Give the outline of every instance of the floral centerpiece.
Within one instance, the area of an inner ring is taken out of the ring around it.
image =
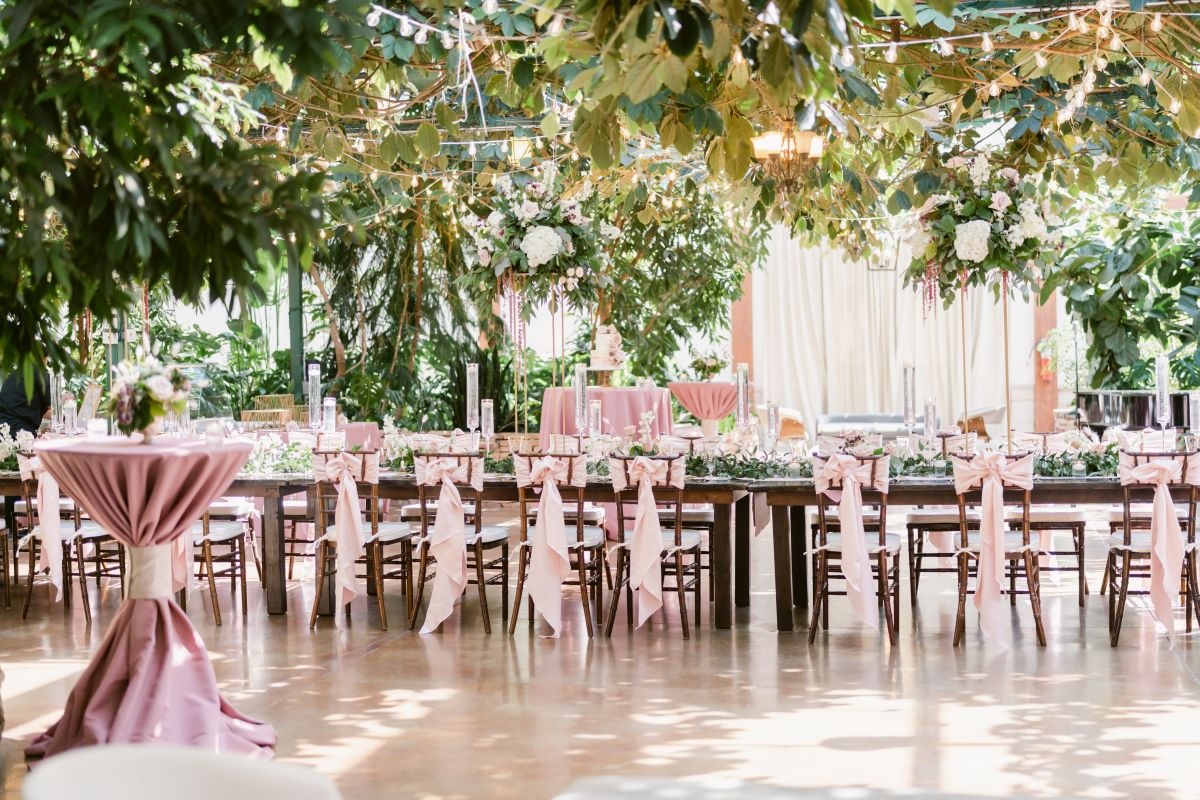
[[[391,417],[383,420],[382,433],[382,450],[381,465],[386,469],[403,472],[410,472],[413,468],[413,452],[411,444],[406,434],[397,427]]]
[[[519,293],[533,301],[558,298],[579,309],[593,302],[599,289],[612,284],[606,272],[610,261],[602,246],[615,240],[621,231],[609,223],[593,221],[583,210],[594,190],[587,180],[567,196],[555,162],[549,160],[528,175],[496,177],[490,203],[491,212],[481,217],[468,207],[464,224],[472,240],[467,249],[476,264],[462,279],[471,294],[487,299]],[[531,305],[525,302],[521,312],[528,315]]]
[[[190,390],[190,381],[177,367],[163,367],[155,358],[149,357],[140,363],[126,361],[119,366],[106,402],[106,412],[114,417],[117,429],[129,436],[140,431],[146,444],[161,430],[162,420],[170,413],[182,413],[186,406]]]
[[[912,260],[905,274],[906,285],[921,285],[929,307],[940,297],[948,308],[959,292],[969,286],[990,286],[997,295],[1036,284],[1048,253],[1059,244],[1062,221],[1053,212],[1049,201],[1038,197],[1038,187],[1009,166],[994,171],[983,153],[970,158],[958,155],[946,161],[941,183],[943,191],[929,196],[912,221],[908,230]]]
[[[708,381],[723,371],[727,364],[728,359],[715,353],[701,353],[694,356],[689,366],[699,381]]]
[[[276,474],[307,474],[312,472],[312,444],[308,442],[284,442],[280,436],[272,433],[260,437],[255,440],[251,453],[241,470],[242,474],[249,476],[256,476]]]
[[[18,469],[17,454],[23,450],[23,445],[20,439],[20,432],[16,439],[12,436],[10,426],[6,423],[0,423],[0,470],[14,471]]]

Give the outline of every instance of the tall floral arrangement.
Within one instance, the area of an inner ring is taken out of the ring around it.
[[[471,241],[467,251],[473,256],[474,266],[464,277],[469,293],[483,299],[494,299],[499,295],[519,291],[527,301],[537,302],[558,299],[579,309],[594,301],[597,290],[612,283],[608,275],[609,260],[603,246],[619,237],[619,229],[605,222],[596,222],[585,213],[584,207],[594,191],[587,179],[567,195],[555,161],[546,161],[527,175],[496,177],[488,215],[482,217],[469,209],[463,221]]]
[[[126,361],[119,366],[106,402],[106,411],[115,418],[118,430],[128,435],[140,431],[148,442],[161,426],[161,421],[170,413],[182,413],[187,403],[190,390],[190,380],[176,367],[164,367],[152,356],[141,362]]]
[[[1010,166],[994,170],[984,153],[972,157],[954,156],[946,161],[942,176],[942,192],[931,195],[910,223],[908,234],[912,260],[905,274],[906,285],[920,285],[930,306],[940,297],[948,307],[960,291],[971,286],[990,286],[994,292],[1022,290],[1038,282],[1047,254],[1059,245],[1061,222],[1048,199],[1040,198],[1038,187]]]

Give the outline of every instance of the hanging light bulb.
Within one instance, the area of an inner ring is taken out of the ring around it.
[[[422,27],[417,29],[413,38],[414,43],[418,45],[423,45],[427,42],[428,34],[426,28]]]
[[[885,53],[885,59],[887,63],[892,64],[896,63],[898,56],[898,45],[893,41],[888,47]]]
[[[1098,27],[1097,32],[1097,37],[1098,41],[1102,41],[1108,38],[1110,34],[1110,29],[1107,25],[1103,25],[1103,24]]]
[[[441,34],[440,40],[442,48],[449,51],[454,45],[454,40],[451,34],[448,32],[443,31]]]
[[[1034,41],[1039,41],[1042,37],[1042,31],[1035,29],[1030,32],[1030,38]]]
[[[984,32],[982,39],[981,47],[983,51],[989,53],[994,51],[994,45],[989,33]]]
[[[1044,53],[1040,51],[1035,53],[1035,61],[1038,68],[1041,69],[1045,68],[1047,66],[1048,60]]]
[[[1107,59],[1103,55],[1099,55],[1094,59],[1093,64],[1095,69],[1101,71],[1106,70],[1108,63]]]
[[[1163,28],[1163,19],[1161,13],[1156,12],[1153,16],[1150,25],[1151,30],[1155,32],[1160,32]]]
[[[399,33],[406,38],[411,37],[413,33],[413,24],[410,18],[406,16],[402,16],[400,20]]]
[[[1122,41],[1118,31],[1114,28],[1111,38],[1108,43],[1109,49],[1113,51],[1119,51],[1122,45]]]
[[[365,144],[363,138],[356,138],[353,144],[353,148],[356,152],[361,153],[365,152]]]
[[[564,27],[565,19],[562,13],[554,15],[547,27],[547,32],[553,36],[560,34]]]
[[[840,58],[842,67],[847,68],[852,67],[855,63],[855,58],[852,50],[849,46],[845,46],[842,48]],[[742,57],[739,49],[736,54],[740,60]]]
[[[1178,98],[1172,97],[1169,106],[1169,110],[1171,114],[1178,114],[1181,109],[1181,102]]]
[[[483,0],[482,8],[486,14],[493,15],[497,13],[499,9],[499,5],[498,0]]]
[[[944,57],[948,57],[952,55],[953,49],[949,42],[943,38],[937,38],[937,47],[940,54]]]
[[[1139,76],[1139,83],[1144,87],[1149,86],[1152,76],[1149,70],[1143,67]]]
[[[381,11],[377,8],[373,8],[366,18],[366,24],[373,28],[378,26],[381,21]]]
[[[1001,89],[998,81],[994,80],[989,84],[988,90],[989,94],[993,97],[997,97],[1001,94]]]
[[[881,140],[884,133],[883,129],[881,125],[877,125],[872,132],[872,137],[876,140]]]
[[[1074,12],[1068,14],[1068,22],[1067,26],[1068,30],[1073,31],[1077,30],[1079,21]]]
[[[477,154],[477,149],[476,144],[472,141],[468,146],[468,152],[469,156],[473,157]]]
[[[1085,19],[1081,18],[1078,22],[1078,32],[1081,34],[1087,34],[1090,29]]]

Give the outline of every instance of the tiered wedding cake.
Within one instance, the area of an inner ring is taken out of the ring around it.
[[[625,356],[621,349],[622,338],[612,325],[600,325],[595,337],[594,349],[590,353],[590,368],[598,370],[612,370],[622,367],[625,360]]]

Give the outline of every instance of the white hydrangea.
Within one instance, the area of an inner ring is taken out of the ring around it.
[[[528,222],[535,218],[539,214],[541,210],[539,205],[531,200],[527,199],[515,207],[514,213],[517,218],[523,222]]]
[[[928,229],[923,225],[918,223],[909,226],[908,229],[907,241],[913,258],[919,258],[924,255],[932,239]]]
[[[145,382],[146,389],[154,399],[160,402],[169,402],[174,394],[174,388],[169,378],[162,374],[150,376]]]
[[[1011,205],[1012,201],[1008,194],[1001,189],[993,193],[989,207],[998,213],[1003,214],[1007,208]]]
[[[599,230],[602,237],[609,241],[614,241],[619,237],[621,232],[619,228],[606,221],[600,223]]]
[[[562,251],[563,242],[555,230],[547,226],[535,226],[525,235],[520,244],[520,248],[524,253],[531,268],[539,267],[549,262]]]
[[[487,223],[492,229],[498,233],[502,228],[505,218],[501,212],[497,211],[493,211],[487,218]]]
[[[583,203],[590,199],[594,193],[594,188],[590,180],[591,179],[585,179],[574,196],[574,198],[578,203]]]
[[[978,188],[984,185],[990,180],[991,174],[990,167],[986,156],[980,153],[971,161],[969,169],[969,175],[974,186]]]
[[[512,179],[507,175],[501,175],[495,179],[494,185],[499,192],[506,194],[512,190],[513,186]]]
[[[973,220],[956,225],[954,246],[956,255],[961,261],[977,263],[982,261],[989,255],[989,238],[991,231],[990,224],[985,220]]]

